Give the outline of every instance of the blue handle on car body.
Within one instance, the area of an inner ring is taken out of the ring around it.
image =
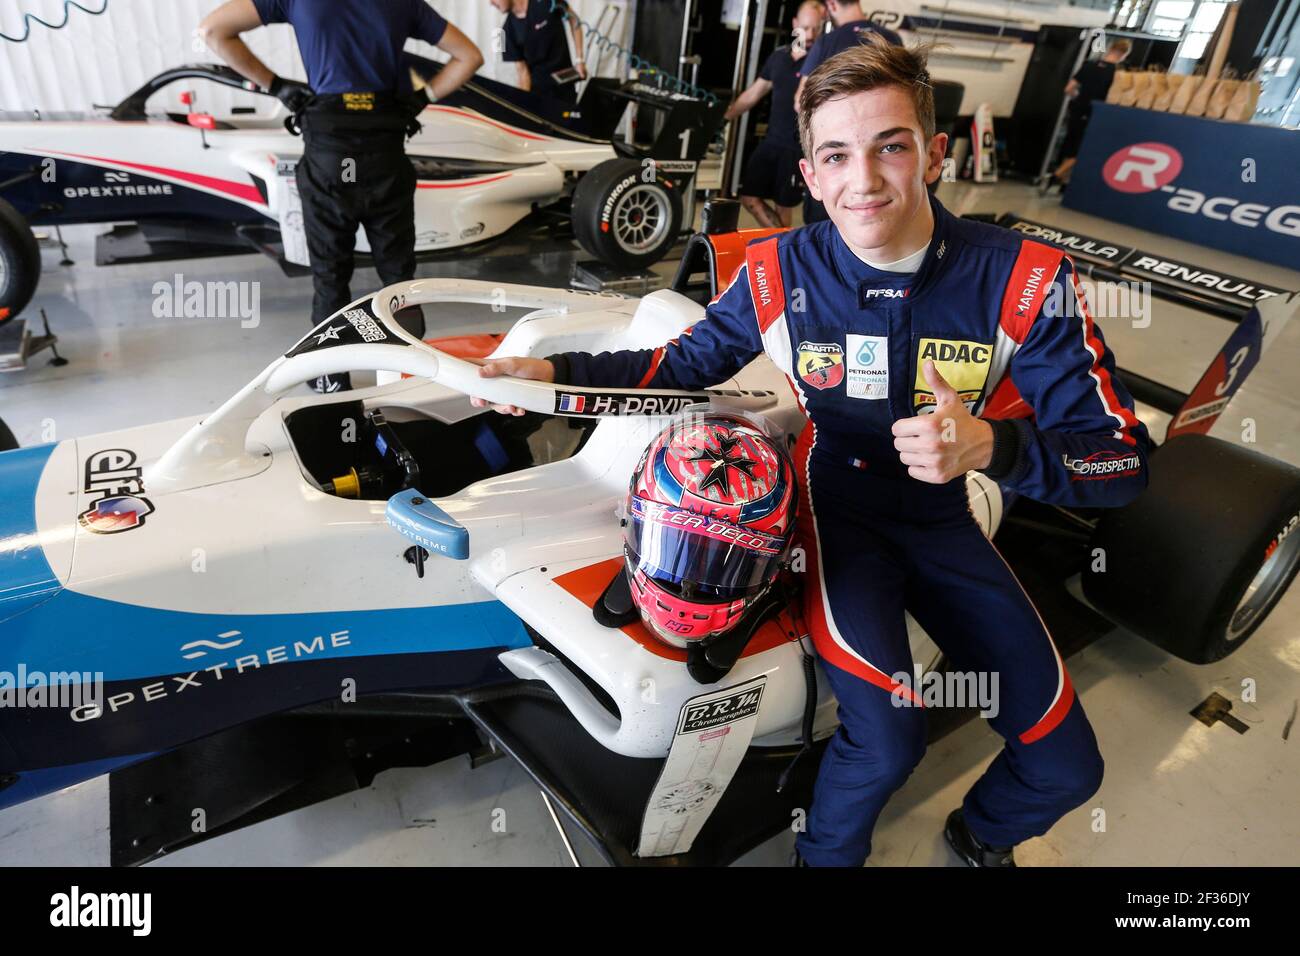
[[[433,554],[437,554],[464,561],[469,555],[469,537],[468,530],[416,489],[406,489],[389,498],[386,509],[387,523],[401,534]]]

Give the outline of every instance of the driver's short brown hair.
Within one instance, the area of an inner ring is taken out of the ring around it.
[[[935,134],[936,128],[933,89],[927,66],[929,46],[908,48],[891,44],[881,35],[873,32],[858,45],[837,54],[824,61],[807,78],[799,97],[798,128],[805,158],[812,162],[811,116],[823,104],[831,100],[886,86],[900,86],[912,96],[920,126],[928,144]]]

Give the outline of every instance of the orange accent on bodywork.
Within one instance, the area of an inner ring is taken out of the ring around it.
[[[623,568],[623,558],[613,558],[570,571],[553,579],[556,584],[587,607],[592,608],[603,593],[615,574]],[[647,650],[659,657],[684,663],[688,660],[686,651],[671,646],[652,636],[639,620],[619,630]],[[789,640],[774,618],[765,622],[750,641],[741,656],[746,657],[769,650]]]
[[[497,347],[505,334],[489,334],[483,333],[423,340],[429,345],[453,357],[479,359],[488,357]],[[402,378],[411,378],[409,374],[403,373]]]
[[[784,228],[753,228],[727,233],[713,234],[706,236],[713,251],[717,284],[717,288],[714,292],[714,299],[731,284],[745,260],[745,247],[749,242],[788,231]]]

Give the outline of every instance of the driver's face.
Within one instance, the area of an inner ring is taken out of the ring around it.
[[[814,197],[824,203],[828,215],[847,242],[861,250],[887,249],[906,235],[928,201],[926,183],[939,177],[946,138],[942,133],[927,141],[921,128],[912,97],[899,86],[885,86],[830,100],[819,106],[811,117],[812,155],[799,162],[806,182]]]

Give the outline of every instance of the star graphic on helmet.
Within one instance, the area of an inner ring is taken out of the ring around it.
[[[339,333],[343,327],[336,327],[331,325],[322,332],[316,334],[318,346],[324,343],[328,339],[339,340]]]
[[[720,450],[715,450],[707,447],[692,449],[697,455],[687,460],[691,462],[711,461],[709,470],[700,482],[699,490],[703,492],[715,485],[720,485],[726,494],[731,494],[728,465],[736,468],[752,479],[757,462],[745,457],[728,457],[740,441],[739,437],[733,435],[719,438]]]

